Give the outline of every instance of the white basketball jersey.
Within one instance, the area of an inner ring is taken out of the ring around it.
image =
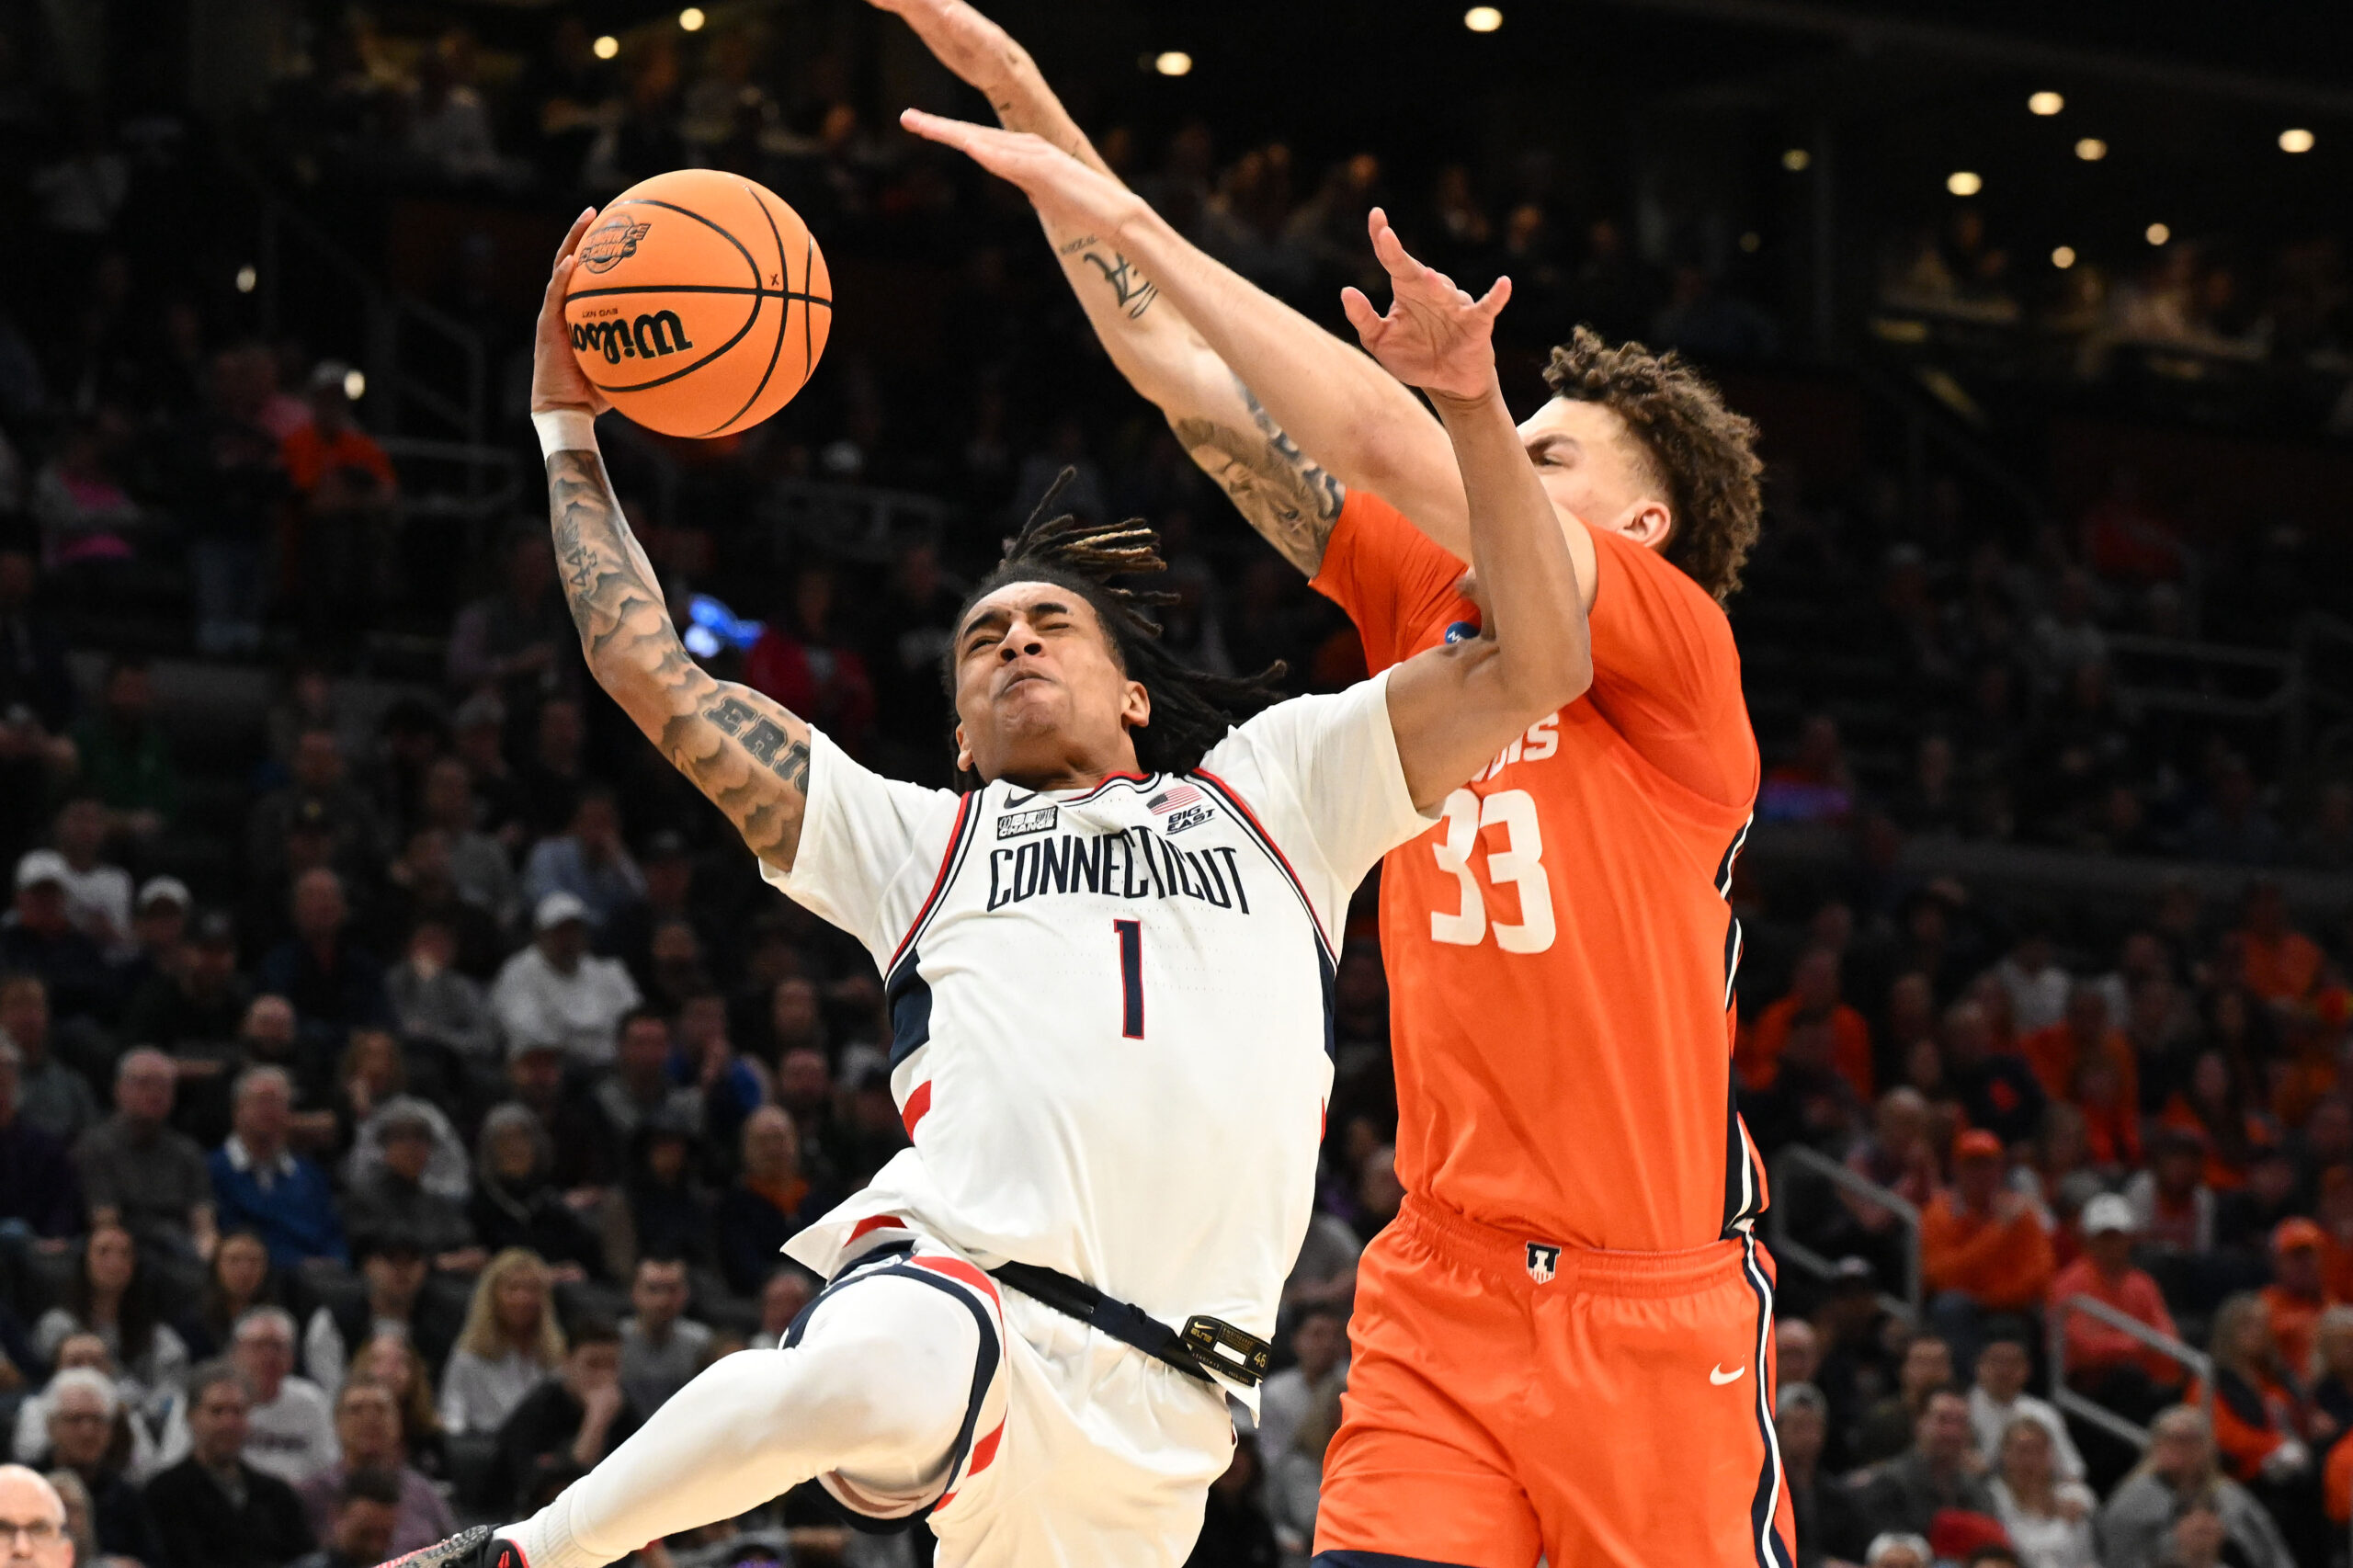
[[[806,816],[793,869],[767,879],[866,944],[882,971],[893,1026],[892,1087],[915,1144],[786,1250],[827,1275],[866,1221],[911,1217],[988,1267],[1014,1260],[1063,1270],[1176,1326],[1202,1312],[1267,1337],[1311,1213],[1319,1142],[1331,1080],[1331,1006],[1340,930],[1354,888],[1387,850],[1427,829],[1406,788],[1388,716],[1385,674],[1340,694],[1287,700],[1230,732],[1190,776],[1120,776],[1087,792],[1036,793],[999,781],[964,797],[881,778],[814,736]]]

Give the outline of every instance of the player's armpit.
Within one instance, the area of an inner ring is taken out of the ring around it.
[[[1317,573],[1347,493],[1340,481],[1311,460],[1273,420],[1238,376],[1231,381],[1250,423],[1245,429],[1231,412],[1189,412],[1172,407],[1166,410],[1171,428],[1198,466],[1223,489],[1248,522],[1294,565],[1312,577]]]
[[[663,754],[733,821],[756,856],[784,871],[791,869],[805,812],[811,752],[809,725],[773,699],[747,687],[717,681],[692,661],[676,633],[654,572],[622,516],[597,453],[566,449],[547,458],[554,541],[560,576],[591,672]]]

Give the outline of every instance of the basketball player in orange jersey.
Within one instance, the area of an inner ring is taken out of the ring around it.
[[[1741,937],[1726,898],[1759,777],[1733,639],[1722,608],[1758,528],[1754,429],[1684,366],[1580,333],[1551,360],[1552,399],[1520,427],[1527,451],[1562,521],[1590,621],[1595,676],[1588,695],[1532,726],[1446,805],[1444,822],[1384,861],[1381,943],[1392,982],[1404,1209],[1361,1261],[1344,1423],[1326,1457],[1314,1561],[1324,1567],[1749,1563],[1790,1568],[1793,1528],[1772,1427],[1772,1266],[1752,1233],[1766,1199],[1761,1165],[1733,1105],[1730,1002]],[[909,129],[958,148],[1032,194],[1068,277],[1113,358],[1257,529],[1354,617],[1375,669],[1477,630],[1478,611],[1462,592],[1466,505],[1437,420],[1371,361],[1193,248],[1112,176],[1017,45],[960,0],[874,0],[905,17],[946,64],[988,96],[1006,131],[909,114]],[[1369,225],[1379,258],[1398,277],[1402,248],[1377,210]],[[1344,307],[1361,324],[1374,307],[1350,290]]]

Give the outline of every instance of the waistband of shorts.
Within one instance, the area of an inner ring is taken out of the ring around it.
[[[1745,1248],[1740,1241],[1725,1239],[1685,1251],[1641,1252],[1584,1248],[1486,1225],[1420,1195],[1407,1193],[1394,1224],[1446,1257],[1497,1280],[1527,1288],[1559,1286],[1568,1291],[1622,1296],[1669,1296],[1685,1294],[1740,1277],[1745,1266]]]

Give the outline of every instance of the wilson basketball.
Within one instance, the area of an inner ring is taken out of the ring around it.
[[[575,353],[589,380],[625,415],[649,428],[672,436],[709,437],[742,431],[773,415],[802,387],[823,353],[831,321],[830,282],[824,260],[802,220],[789,205],[756,182],[713,170],[681,170],[655,176],[627,189],[605,207],[581,241],[567,289],[565,317]]]

